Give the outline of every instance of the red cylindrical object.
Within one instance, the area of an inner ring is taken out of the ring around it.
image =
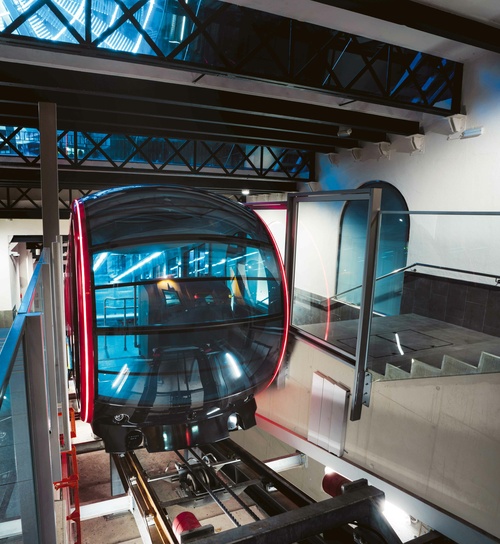
[[[173,521],[172,526],[175,534],[180,541],[180,534],[202,527],[194,514],[188,511],[184,511],[177,515]]]
[[[351,481],[337,473],[333,472],[325,475],[322,481],[322,487],[324,492],[334,497],[338,496],[342,494],[342,485],[346,483],[350,483]]]

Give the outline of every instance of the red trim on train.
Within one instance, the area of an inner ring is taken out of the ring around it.
[[[83,202],[75,201],[73,206],[75,251],[75,273],[77,289],[79,341],[80,374],[81,378],[81,403],[80,416],[83,421],[92,422],[94,403],[94,361],[93,330],[93,304],[91,286],[91,273],[90,260]]]
[[[288,288],[283,260],[277,243],[269,227],[259,215],[255,212],[267,232],[269,237],[272,242],[280,270],[282,283],[282,293],[284,304],[283,338],[280,353],[275,371],[270,381],[266,386],[266,388],[270,386],[277,376],[281,367],[285,354],[287,343],[289,328],[290,310],[290,306]]]

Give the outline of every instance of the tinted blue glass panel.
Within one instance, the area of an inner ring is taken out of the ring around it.
[[[144,238],[150,241],[151,247],[143,252],[150,254],[156,250],[155,242],[167,243],[171,240],[178,241],[180,236],[190,244],[198,238],[202,244],[212,238],[214,242],[219,241],[231,245],[234,258],[238,257],[239,247],[244,247],[249,240],[270,244],[266,229],[256,215],[242,205],[226,199],[221,207],[220,197],[207,192],[196,192],[181,188],[167,192],[160,187],[150,187],[147,191],[142,187],[134,187],[125,192],[121,189],[114,189],[89,196],[84,199],[89,227],[90,242],[97,252],[103,244],[107,250],[110,243],[116,246],[132,245],[139,241],[144,245]],[[120,205],[115,205],[118,198]]]
[[[256,213],[239,204],[213,194],[172,187],[139,187],[107,191],[85,198],[94,285],[95,347],[97,358],[97,399],[101,402],[139,408],[155,414],[169,414],[216,405],[223,399],[258,390],[272,378],[281,354],[284,322],[283,280],[278,254],[263,223]]]

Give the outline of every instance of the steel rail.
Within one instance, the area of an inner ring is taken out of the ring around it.
[[[112,454],[113,459],[122,480],[127,482],[130,491],[144,520],[153,544],[178,544],[178,541],[169,522],[166,513],[162,507],[158,498],[148,483],[148,478],[134,452],[128,452],[123,455]]]
[[[240,527],[241,525],[219,498],[210,488],[210,486],[205,483],[202,478],[199,478],[189,463],[185,462],[184,466],[189,473],[204,489],[210,496],[228,518],[232,522],[235,527]],[[175,454],[176,453],[180,459],[184,461],[183,457],[179,451],[175,450]],[[203,464],[206,468],[207,465],[204,462]],[[193,453],[191,449],[189,451]]]
[[[214,480],[228,492],[242,507],[249,515],[255,521],[259,521],[260,519],[248,506],[248,505],[244,503],[238,495],[217,475],[216,471],[212,468],[210,464],[206,463],[194,450],[190,448],[189,450],[192,455],[202,464],[203,464],[210,473]]]

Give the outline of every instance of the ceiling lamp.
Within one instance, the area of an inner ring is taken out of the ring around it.
[[[390,150],[391,144],[388,142],[382,142],[378,143],[378,150],[381,158],[382,157],[389,158],[390,154]]]
[[[352,128],[346,127],[339,127],[337,133],[337,137],[342,138],[346,138],[352,135]]]
[[[467,116],[462,114],[456,114],[447,118],[449,123],[452,134],[458,133],[462,133],[466,128],[466,124]]]

